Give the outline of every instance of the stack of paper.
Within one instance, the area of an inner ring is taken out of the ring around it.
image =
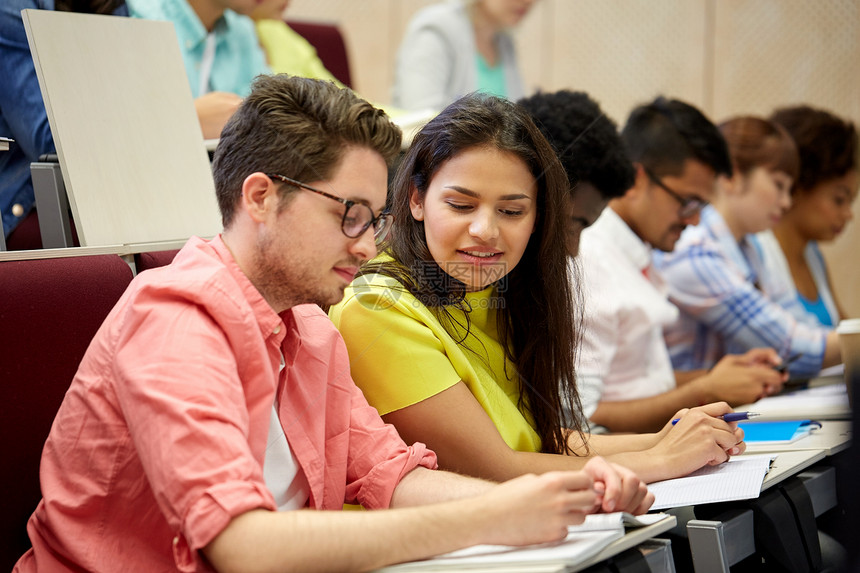
[[[777,396],[767,397],[741,409],[757,412],[762,416],[758,419],[804,420],[809,419],[848,419],[851,415],[851,410],[848,400],[846,386],[842,384],[832,384],[800,390]]]

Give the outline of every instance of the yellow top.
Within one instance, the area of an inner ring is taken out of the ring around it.
[[[346,88],[324,65],[315,49],[306,39],[289,27],[285,22],[279,20],[266,19],[255,22],[258,39],[266,54],[268,64],[273,73],[285,73],[290,75],[334,82],[340,88]],[[415,114],[410,114],[404,110],[388,105],[372,102],[374,106],[384,110],[389,117],[395,119],[409,116],[410,121]],[[404,131],[417,130],[416,125],[422,125],[433,116],[428,114],[418,114],[417,124],[396,122]],[[404,138],[404,144],[409,142]]]
[[[501,436],[512,450],[540,452],[540,439],[532,426],[530,417],[518,408],[518,381],[514,380],[515,366],[505,360],[503,346],[499,343],[496,325],[498,305],[504,302],[492,286],[480,292],[468,293],[465,299],[472,310],[468,313],[453,307],[447,307],[453,319],[442,316],[447,329],[433,311],[420,302],[392,278],[374,274],[360,277],[348,287],[343,301],[330,310],[329,315],[344,337],[349,352],[352,376],[370,403],[383,415],[419,402],[463,381],[495,424]],[[469,319],[469,334],[465,338],[466,313]]]

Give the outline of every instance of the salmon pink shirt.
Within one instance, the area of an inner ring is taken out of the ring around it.
[[[91,343],[54,422],[40,461],[43,498],[27,525],[33,548],[17,563],[15,571],[194,571],[211,569],[199,550],[213,540],[235,516],[256,508],[275,510],[274,498],[265,485],[262,471],[271,410],[277,392],[281,425],[295,457],[310,486],[309,508],[338,510],[344,502],[360,503],[369,508],[386,508],[399,479],[418,465],[435,469],[435,455],[421,444],[406,446],[392,427],[384,424],[351,380],[346,349],[333,325],[317,306],[304,305],[276,314],[236,264],[220,237],[208,242],[193,237],[169,266],[140,273],[113,309]],[[282,352],[286,366],[279,374]]]

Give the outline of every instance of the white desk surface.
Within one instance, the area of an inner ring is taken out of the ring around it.
[[[830,456],[849,448],[851,441],[851,422],[842,420],[821,420],[822,427],[812,431],[809,435],[787,444],[756,444],[748,443],[746,453],[787,452],[801,450],[823,450],[826,456]]]
[[[454,571],[467,571],[471,573],[549,573],[564,572],[568,573],[580,571],[617,555],[673,528],[677,523],[676,517],[668,514],[665,519],[658,522],[644,527],[628,529],[624,536],[612,542],[591,558],[575,564],[566,563],[562,560],[530,563],[479,565],[475,564],[458,566],[450,563],[440,563],[435,570]],[[377,571],[388,571],[387,567]],[[392,571],[397,570],[397,566],[393,566]],[[428,568],[423,570],[428,571],[432,569]]]
[[[824,450],[794,450],[796,451],[779,452],[773,461],[771,467],[762,484],[762,492],[797,474],[821,460],[825,458],[826,454]]]

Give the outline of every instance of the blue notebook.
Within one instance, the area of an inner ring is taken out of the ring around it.
[[[751,444],[784,444],[793,442],[809,434],[812,430],[820,427],[821,423],[811,420],[797,420],[793,421],[774,421],[744,422],[738,423],[738,427],[742,428],[744,432],[744,440]]]

